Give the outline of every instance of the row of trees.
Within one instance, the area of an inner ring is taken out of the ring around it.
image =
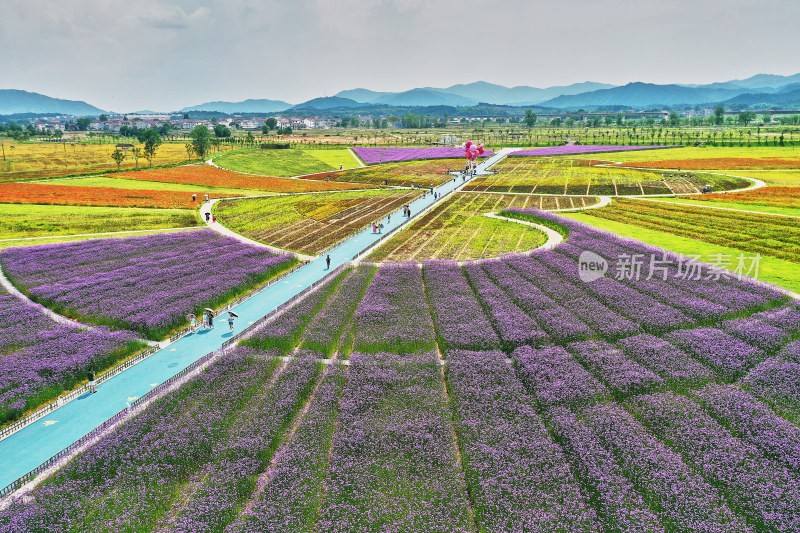
[[[158,147],[163,144],[163,140],[156,128],[150,128],[145,130],[141,130],[141,136],[136,138],[143,144],[142,148],[136,147],[132,148],[131,155],[134,159],[138,169],[138,160],[142,157],[148,160],[148,164],[152,167],[152,162],[156,155]],[[119,147],[112,152],[111,157],[117,165],[119,170],[121,164],[127,156]]]

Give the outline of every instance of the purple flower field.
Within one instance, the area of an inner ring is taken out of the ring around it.
[[[674,148],[679,146],[675,145],[631,146],[601,145],[566,145],[562,146],[558,146],[527,149],[513,152],[508,156],[551,156],[615,152]]]
[[[431,159],[452,158],[464,158],[464,149],[459,147],[435,147],[421,148],[399,147],[380,148],[378,147],[356,147],[352,150],[368,165],[382,163],[406,161]],[[483,157],[489,157],[493,155],[492,151],[486,150]]]
[[[28,305],[0,290],[0,323],[2,327],[0,338],[0,425],[18,418],[25,412],[57,397],[62,391],[71,389],[86,378],[87,371],[91,368],[98,372],[123,358],[145,347],[144,343],[137,341],[135,335],[126,331],[111,331],[104,326],[89,330],[55,322],[32,305]]]
[[[0,254],[0,259],[8,277],[33,299],[67,315],[86,321],[139,332],[143,336],[159,341],[185,322],[185,315],[191,312],[199,316],[204,307],[214,307],[245,292],[293,264],[294,260],[290,255],[276,255],[264,249],[249,246],[229,237],[223,237],[209,229],[116,239],[101,239],[70,243],[4,249]]]
[[[566,228],[568,241],[551,250],[463,264],[445,261],[356,266],[327,282],[256,331],[251,339],[79,455],[29,495],[0,511],[0,532],[39,530],[106,530],[171,531],[353,531],[712,532],[796,532],[800,525],[800,306],[771,288],[739,280],[612,279],[583,282],[578,274],[578,249],[589,249],[611,261],[621,252],[650,253],[650,248],[551,214],[529,210],[522,213]]]

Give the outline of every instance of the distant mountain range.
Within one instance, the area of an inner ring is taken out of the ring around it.
[[[216,101],[183,108],[180,111],[184,113],[194,111],[214,111],[227,114],[236,113],[271,113],[283,111],[291,107],[289,103],[277,100],[261,99],[250,99],[240,102],[234,102]]]
[[[59,114],[81,116],[103,114],[103,110],[81,101],[77,101],[54,98],[40,94],[22,90],[8,89],[0,89],[0,114],[7,115],[23,113]]]
[[[267,114],[285,112],[311,113],[323,111],[360,113],[407,112],[404,108],[431,113],[444,112],[452,114],[460,108],[470,107],[474,111],[507,106],[513,115],[519,107],[541,110],[639,109],[724,104],[734,109],[747,108],[760,109],[777,106],[785,108],[800,107],[800,74],[789,76],[759,74],[749,78],[701,85],[655,84],[636,82],[618,86],[588,81],[569,85],[544,88],[525,86],[507,87],[482,81],[443,88],[423,87],[400,92],[382,92],[361,88],[342,91],[333,96],[317,98],[295,105],[279,100],[251,99],[240,102],[215,101],[182,108],[180,112],[233,114],[260,113]],[[5,89],[0,91],[0,115],[32,113],[95,116],[105,112],[84,102],[64,100],[26,91]]]

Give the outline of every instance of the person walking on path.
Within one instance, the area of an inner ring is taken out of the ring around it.
[[[378,233],[381,234],[382,234],[383,225],[382,221],[381,223],[378,223]]]
[[[433,184],[431,184],[430,187],[430,192],[433,193]]]
[[[210,212],[206,212],[205,215],[206,222],[209,222],[210,220],[211,213]]]
[[[190,324],[190,329],[192,333],[194,333],[196,329],[196,317],[194,314],[190,314],[186,316]]]
[[[372,224],[373,235],[374,234],[377,232],[377,225],[374,221]]]
[[[208,323],[209,329],[213,329],[214,327],[213,321],[214,319],[213,313],[209,312],[208,311],[207,317],[208,315]]]
[[[207,194],[205,194],[204,197],[205,202],[208,202],[209,200],[209,195]]]
[[[390,223],[391,215],[390,213],[388,216],[387,214],[387,224],[389,224]]]
[[[202,316],[202,322],[203,330],[207,330],[208,328],[208,317],[207,313],[204,312]]]
[[[229,329],[230,327],[230,332],[233,332],[234,330],[234,324],[235,318],[233,315],[229,315],[228,319]]]
[[[214,224],[215,222],[216,224],[216,217],[214,214],[212,218]]]
[[[195,202],[196,200],[197,194],[195,193],[196,194],[192,194],[192,202]]]
[[[90,393],[96,393],[96,386],[95,375],[94,371],[90,369],[87,373],[88,385]]]
[[[326,266],[327,264],[326,270],[330,270],[331,259],[330,255],[327,255],[326,258]]]

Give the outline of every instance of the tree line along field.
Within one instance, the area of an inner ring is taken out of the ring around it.
[[[286,249],[313,255],[365,228],[371,223],[399,210],[420,196],[422,192],[403,190],[399,191],[375,191],[341,192],[326,194],[287,195],[274,197],[242,199],[218,202],[213,208],[219,222],[236,232],[254,240]]]
[[[239,150],[221,155],[214,158],[215,164],[227,169],[242,172],[267,176],[288,177],[318,173],[333,170],[338,170],[341,164],[344,169],[362,166],[359,160],[347,149],[316,149],[310,147],[306,148],[276,149],[253,149]]]
[[[569,199],[540,196],[467,193],[459,192],[444,200],[440,207],[429,212],[389,239],[371,254],[367,258],[373,261],[392,261],[438,259],[466,260],[495,257],[501,254],[526,251],[539,246],[545,242],[545,235],[539,230],[525,225],[490,218],[482,215],[496,212],[507,207],[534,207],[548,209],[559,209],[582,207],[596,202],[596,198],[579,198]]]
[[[464,190],[565,195],[631,195],[699,193],[705,185],[712,185],[713,190],[728,190],[746,187],[751,183],[745,179],[714,174],[652,172],[615,167],[595,166],[603,164],[595,160],[582,160],[567,158],[507,157],[491,168],[497,175],[476,177]]]
[[[799,395],[800,309],[776,291],[741,280],[677,280],[674,254],[666,279],[580,281],[576,266],[580,251],[589,248],[612,263],[623,253],[651,253],[651,248],[529,209],[520,214],[567,227],[568,242],[551,251],[463,265],[444,261],[347,269],[270,322],[232,352],[75,457],[33,492],[0,512],[0,526],[24,531],[42,523],[59,530],[101,529],[111,521],[122,530],[379,531],[389,524],[410,531],[731,532],[766,531],[791,532],[800,527]]]
[[[115,150],[115,144],[47,143],[29,143],[28,142],[2,141],[6,159],[0,161],[0,182],[41,179],[62,176],[107,172],[118,169],[110,154]],[[184,162],[189,159],[184,143],[174,143],[166,142],[159,146],[152,164],[165,165]],[[128,151],[128,157],[121,163],[121,168],[128,169],[146,166],[147,160],[142,157],[137,163]],[[125,142],[141,148],[135,141],[125,140]]]

